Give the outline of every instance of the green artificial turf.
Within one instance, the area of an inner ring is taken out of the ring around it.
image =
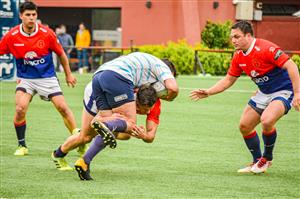
[[[68,135],[67,131],[60,116],[51,103],[40,100],[38,96],[34,97],[27,115],[27,124],[26,141],[29,148],[29,155],[24,157],[17,157],[13,155],[17,145],[15,132],[13,124],[15,83],[0,82],[1,100],[0,137],[1,141],[0,150],[1,159],[0,170],[0,198],[121,198],[136,199],[193,198],[300,198],[300,113],[293,110],[277,123],[278,136],[274,154],[273,166],[265,174],[257,175],[250,174],[242,175],[235,171],[251,162],[251,157],[238,130],[239,118],[246,104],[256,88],[250,80],[244,77],[240,78],[234,86],[224,93],[195,102],[189,100],[189,93],[192,89],[209,87],[221,78],[215,77],[181,76],[177,79],[181,90],[178,98],[173,102],[162,102],[161,122],[154,143],[148,144],[134,138],[128,141],[119,141],[116,149],[107,148],[95,158],[91,165],[91,174],[94,181],[80,181],[75,171],[57,171],[51,159],[51,152],[64,142]],[[84,86],[91,80],[91,74],[77,75],[78,83],[76,88],[66,88],[63,74],[59,74],[60,80],[66,100],[74,113],[79,125],[81,121],[82,102]],[[73,151],[65,158],[72,166],[78,158],[77,151]],[[138,117],[138,123],[143,125],[146,117]],[[260,125],[257,130],[261,136]]]

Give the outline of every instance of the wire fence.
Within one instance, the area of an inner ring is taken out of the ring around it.
[[[97,46],[83,47],[69,46],[66,48],[72,49],[69,60],[72,71],[78,70],[79,60],[77,56],[77,49],[86,49],[87,51],[88,56],[87,57],[89,65],[89,69],[88,70],[92,72],[96,70],[100,65],[105,63],[106,62],[116,58],[127,53],[139,51],[139,49],[140,48],[131,46],[127,47],[109,47]],[[193,72],[195,74],[197,74],[198,67],[204,76],[206,73],[201,62],[201,53],[203,52],[220,53],[226,53],[233,55],[235,51],[233,50],[211,49],[195,49],[194,52],[194,60],[195,58]],[[300,55],[300,51],[296,51],[286,50],[285,53],[292,55],[297,54],[295,55]]]

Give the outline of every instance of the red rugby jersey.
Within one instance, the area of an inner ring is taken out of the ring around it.
[[[37,78],[42,78],[51,77],[55,76],[55,70],[52,57],[52,50],[59,56],[63,54],[63,49],[58,40],[54,32],[50,28],[36,23],[36,28],[34,32],[30,34],[25,33],[22,28],[21,24],[13,28],[4,36],[0,42],[0,54],[6,54],[11,53],[16,58],[17,72],[18,77],[34,79]]]
[[[232,60],[231,65],[228,71],[228,75],[239,77],[243,71],[254,81],[262,92],[267,94],[275,92],[283,89],[288,90],[292,90],[292,85],[290,79],[286,70],[282,69],[282,67],[289,58],[289,56],[282,51],[277,45],[269,41],[261,39],[254,39],[250,47],[245,54],[242,50],[236,51]]]
[[[287,55],[275,44],[266,40],[260,39],[255,39],[252,45],[245,55],[242,50],[237,51],[234,55],[229,69],[228,74],[234,76],[240,76],[243,71],[250,77],[254,77],[261,76],[270,71],[276,67],[282,67],[285,62],[289,59],[289,56]]]
[[[160,122],[159,118],[161,111],[161,102],[159,98],[154,105],[155,106],[151,109],[149,114],[147,114],[147,120],[150,120],[156,123],[157,124],[159,124],[159,120]]]

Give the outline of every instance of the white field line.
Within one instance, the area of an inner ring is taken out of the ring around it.
[[[224,92],[239,93],[255,93],[255,90],[241,90],[229,89]],[[200,88],[193,88],[185,87],[181,87],[178,89],[187,90],[191,90],[189,91],[195,90]]]

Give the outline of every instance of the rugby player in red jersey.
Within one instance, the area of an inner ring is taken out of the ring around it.
[[[15,57],[17,70],[18,84],[16,88],[16,108],[14,118],[14,122],[19,146],[14,155],[28,155],[28,149],[25,142],[26,120],[26,113],[33,96],[37,93],[42,99],[47,101],[51,100],[55,107],[61,115],[66,126],[71,133],[76,128],[76,124],[74,116],[72,112],[66,103],[56,75],[54,65],[52,59],[52,51],[58,55],[65,71],[66,81],[68,85],[74,87],[76,83],[76,79],[71,73],[67,57],[64,52],[62,47],[59,43],[53,31],[47,27],[37,23],[37,7],[34,3],[29,1],[20,5],[19,11],[19,15],[22,22],[21,24],[11,29],[0,41],[0,55],[10,53]]]
[[[253,34],[253,29],[250,23],[246,21],[239,21],[231,27],[231,40],[236,50],[229,69],[227,75],[213,86],[205,90],[200,89],[191,91],[190,97],[194,100],[198,100],[222,92],[232,86],[241,74],[245,72],[254,82],[258,86],[258,90],[256,94],[252,96],[245,108],[240,120],[239,128],[247,146],[253,157],[253,162],[246,167],[238,170],[239,173],[263,173],[271,166],[273,157],[273,151],[277,135],[277,131],[275,127],[276,122],[290,110],[292,105],[298,112],[300,108],[300,83],[299,72],[296,64],[275,44],[266,40],[255,38]],[[260,145],[260,141],[255,128],[261,122],[262,130],[262,135],[264,146],[264,151],[262,155]]]

